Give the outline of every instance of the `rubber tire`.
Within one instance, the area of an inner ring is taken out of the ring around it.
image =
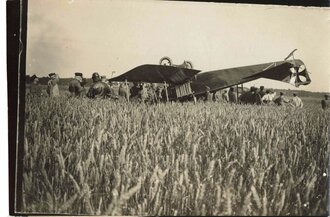
[[[165,60],[167,60],[169,63],[171,67],[172,65],[172,61],[169,57],[165,56],[166,57],[162,57],[159,62],[160,65],[164,65],[163,62]]]

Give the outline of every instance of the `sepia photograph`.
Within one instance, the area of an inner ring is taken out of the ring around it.
[[[17,142],[15,194],[14,212],[21,214],[58,215],[149,216],[213,216],[260,215],[328,216],[328,188],[330,101],[330,37],[329,8],[177,1],[127,0],[29,0],[26,5],[27,15],[25,72],[20,74],[24,79],[23,102],[21,142]]]

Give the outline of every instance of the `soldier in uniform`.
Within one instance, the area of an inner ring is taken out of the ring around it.
[[[76,72],[75,75],[75,77],[70,81],[69,86],[69,91],[71,94],[71,96],[79,97],[83,96],[83,95],[85,91],[84,86],[85,80],[84,82],[83,74],[79,72]]]
[[[94,99],[95,98],[102,99],[111,97],[111,93],[110,88],[107,84],[101,81],[100,75],[96,72],[94,72],[92,76],[93,83],[89,89],[87,93],[87,97]]]
[[[275,99],[274,98],[274,103],[279,106],[285,105],[283,104],[289,102],[287,101],[289,100],[285,99],[284,94],[283,92],[280,92],[280,96]]]
[[[130,96],[129,97],[130,92],[129,94],[129,88],[128,84],[124,83],[121,83],[119,87],[119,95],[120,99],[126,99],[124,100],[128,101]]]
[[[139,91],[138,96],[140,102],[146,102],[148,97],[148,93],[146,85],[143,83],[142,82],[141,87]]]
[[[250,88],[250,91],[244,92],[240,95],[239,100],[241,103],[246,104],[253,104],[253,96],[255,89],[252,85]]]
[[[237,97],[234,91],[234,88],[232,87],[230,87],[228,94],[228,98],[230,103],[236,103],[237,101]]]
[[[208,102],[212,101],[212,94],[210,92],[210,87],[206,86],[206,91],[204,101],[208,101]]]
[[[59,87],[58,89],[59,76],[55,73],[51,73],[49,74],[50,80],[48,81],[47,92],[50,97],[58,97],[59,95]]]
[[[154,83],[152,83],[152,84],[148,91],[149,93],[149,98],[151,103],[153,104],[158,102],[157,89],[157,85]]]
[[[266,94],[264,87],[265,86],[260,86],[259,92],[258,92],[261,98]]]
[[[228,102],[229,101],[228,96],[227,90],[224,90],[224,93],[222,93],[222,99],[224,102]]]
[[[262,102],[261,98],[262,98],[260,94],[259,93],[258,89],[254,87],[254,89],[252,93],[252,101],[249,103],[254,104],[260,105]]]
[[[134,82],[132,88],[130,90],[130,97],[133,98],[137,98],[139,94],[140,89],[141,89],[139,84],[136,82]]]
[[[162,102],[163,101],[162,94],[162,87],[161,86],[157,86],[157,87],[155,91],[156,96],[157,100],[157,102]]]
[[[30,86],[30,94],[34,96],[40,96],[42,95],[41,90],[38,83],[39,81],[38,77],[35,75],[34,75],[32,77],[31,76],[32,82]]]
[[[110,88],[111,93],[111,97],[115,99],[119,99],[119,86],[118,82],[111,82],[109,86]]]
[[[321,106],[323,110],[329,109],[330,107],[330,102],[329,95],[325,94],[324,97],[323,101],[322,99],[321,102]]]

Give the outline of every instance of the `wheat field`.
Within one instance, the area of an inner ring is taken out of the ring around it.
[[[330,120],[330,111],[322,111],[318,103],[306,103],[304,109],[296,109],[289,107],[234,105],[213,102],[207,103],[172,103],[153,105],[120,102],[108,100],[98,100],[67,98],[52,99],[44,97],[33,97],[27,96],[26,101],[23,171],[23,203],[22,212],[69,214],[108,215],[325,215],[327,206],[328,124]]]

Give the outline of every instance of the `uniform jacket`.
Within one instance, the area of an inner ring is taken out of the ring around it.
[[[321,102],[321,105],[322,109],[325,109],[323,110],[328,109],[330,108],[330,99],[325,100],[324,98]]]
[[[69,84],[69,90],[72,96],[81,96],[84,91],[84,87],[82,86],[80,81],[79,80],[74,78],[74,79],[71,80]]]
[[[237,98],[235,93],[233,91],[229,91],[228,94],[229,102],[236,103],[237,102]]]
[[[52,79],[48,81],[47,91],[48,95],[52,97],[56,97],[59,96],[59,89],[57,83],[59,79],[55,78],[56,79]]]
[[[111,96],[111,91],[109,86],[105,83],[101,81],[96,81],[98,82],[93,83],[89,89],[87,95],[87,97],[92,98],[110,98]]]

